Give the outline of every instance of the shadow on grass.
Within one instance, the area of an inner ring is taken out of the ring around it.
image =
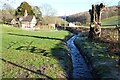
[[[36,74],[44,76],[49,79],[53,80],[54,79],[46,75],[36,71],[32,70],[29,69],[19,65],[10,61],[8,61],[2,58],[0,58],[2,61],[10,64],[23,69],[31,72]]]
[[[66,79],[71,80],[72,80],[72,75],[73,71],[72,73],[73,69],[73,68],[71,56],[69,52],[67,47],[67,43],[66,42],[62,42],[62,40],[60,43],[56,44],[57,45],[53,48],[51,48],[51,53],[59,62],[59,63],[64,70],[65,71],[65,75]],[[64,40],[66,41],[71,38],[72,35],[70,33],[66,36],[65,36]],[[59,73],[58,72],[58,74],[59,74]],[[64,74],[63,73],[63,75],[64,75]]]
[[[61,74],[63,75],[66,75],[64,76],[68,79],[70,79],[72,75],[72,65],[71,61],[72,63],[71,57],[67,49],[66,40],[67,40],[71,37],[70,32],[67,37],[66,35],[64,39],[54,38],[40,36],[28,35],[20,34],[12,33],[8,33],[9,35],[13,35],[27,37],[39,38],[43,39],[58,40],[61,42],[57,44],[56,45],[55,47],[51,49],[51,55],[58,60],[60,65],[63,69],[65,73],[66,74]],[[26,45],[28,46],[20,46],[15,49],[18,50],[25,50],[29,51],[33,53],[43,53],[43,56],[48,54],[46,50],[38,48],[34,46],[32,46],[30,45],[34,42],[32,40],[31,42]],[[38,74],[42,75],[50,79],[52,79],[52,78],[43,74],[41,74],[37,72],[26,68],[11,62],[4,59],[0,59],[3,61],[9,63],[13,65],[24,69],[32,72]],[[62,77],[59,75],[62,75],[58,73],[57,72],[57,77],[61,77],[60,78]]]
[[[11,42],[12,44],[11,43],[7,49],[9,49],[13,46],[19,42]]]
[[[47,54],[47,51],[43,49],[39,48],[38,48],[34,46],[28,45],[30,46],[21,46],[15,49],[18,50],[28,51],[32,53],[39,54],[40,56],[40,54],[44,55]]]
[[[15,49],[18,50],[27,50],[31,52],[32,53],[43,53],[47,50],[41,49],[40,48],[38,49],[37,47],[31,46],[27,47],[29,46],[21,46]]]
[[[21,36],[29,37],[38,38],[45,39],[58,40],[66,42],[65,41],[65,40],[57,38],[53,38],[40,36],[26,35],[20,34],[11,33],[7,33],[10,35],[14,35]]]

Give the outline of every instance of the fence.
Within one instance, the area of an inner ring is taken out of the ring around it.
[[[116,27],[116,25],[112,25],[112,27],[110,24],[108,28],[108,24],[107,26],[105,25],[101,27],[101,38],[105,40],[110,41],[120,42],[120,27]],[[66,27],[66,29],[74,33],[85,32],[83,31],[89,32],[89,27]],[[112,28],[109,28],[110,26]]]

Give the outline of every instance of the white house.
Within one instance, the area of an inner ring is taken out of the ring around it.
[[[25,28],[34,28],[35,24],[36,26],[37,21],[35,17],[36,16],[25,16],[27,17],[23,17],[23,19],[21,21],[22,26],[23,30]]]
[[[28,15],[27,12],[27,10],[25,10],[25,12],[24,16],[20,18],[21,26],[22,24],[22,29],[34,29],[35,25],[36,25],[37,21],[36,17],[32,15]]]
[[[69,23],[69,27],[76,27],[76,25],[72,23]]]

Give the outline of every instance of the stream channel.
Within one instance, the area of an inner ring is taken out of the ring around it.
[[[78,36],[76,35],[75,35],[67,41],[67,45],[72,58],[73,70],[73,77],[72,75],[73,79],[77,80],[75,79],[79,80],[77,79],[82,80],[93,80],[92,75],[88,66],[86,63],[85,59],[84,58],[79,51],[76,46],[75,47],[73,40],[74,42],[74,39]]]

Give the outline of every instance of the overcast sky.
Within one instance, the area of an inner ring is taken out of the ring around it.
[[[20,4],[20,3],[24,1],[28,2],[31,6],[41,6],[43,4],[50,4],[55,10],[56,8],[57,14],[58,15],[60,16],[63,15],[61,16],[73,14],[85,11],[88,11],[91,7],[92,4],[102,3],[101,2],[105,3],[105,5],[109,6],[118,5],[119,0],[0,0],[0,3],[5,2],[9,3],[15,8],[17,8]]]

